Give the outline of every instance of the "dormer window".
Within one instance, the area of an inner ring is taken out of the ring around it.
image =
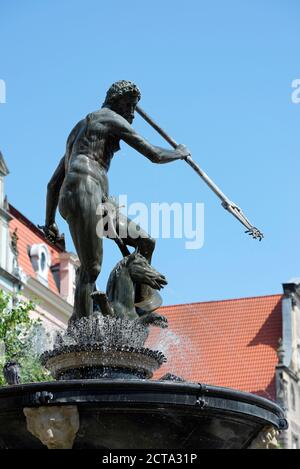
[[[51,264],[51,257],[48,248],[45,244],[41,243],[42,244],[35,244],[31,246],[29,254],[31,259],[32,266],[37,275],[37,279],[46,285],[48,284],[48,276],[49,268]]]

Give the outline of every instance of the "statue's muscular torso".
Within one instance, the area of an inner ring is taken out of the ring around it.
[[[53,176],[48,186],[50,190],[47,221],[53,222],[56,205],[51,202],[51,187],[53,194],[57,186],[62,184],[59,194],[59,206],[61,215],[65,218],[75,215],[81,208],[88,210],[106,200],[108,196],[108,180],[107,175],[114,153],[120,149],[119,142],[123,140],[154,163],[166,163],[180,159],[186,156],[182,150],[168,150],[152,145],[135,131],[124,117],[107,107],[103,107],[98,111],[91,113],[74,127],[68,139],[65,156]],[[86,199],[90,197],[90,202]]]
[[[108,184],[107,175],[114,153],[120,149],[119,144],[120,139],[113,134],[114,121],[124,119],[109,109],[104,108],[96,112],[91,113],[84,119],[78,123],[72,131],[67,142],[67,149],[65,159],[65,177],[64,186],[67,186],[69,181],[79,178],[92,178],[96,184],[100,184],[104,197],[108,197]]]

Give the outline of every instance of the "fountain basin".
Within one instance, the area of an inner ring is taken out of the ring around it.
[[[143,379],[152,378],[154,371],[158,370],[163,363],[166,362],[166,358],[161,352],[148,349],[143,347],[139,348],[124,346],[119,348],[109,347],[104,347],[100,344],[96,343],[94,344],[87,344],[73,345],[57,348],[50,352],[46,352],[40,357],[41,362],[51,373],[54,378],[58,380],[113,378],[126,378],[130,379],[139,378]]]
[[[128,379],[84,380],[59,381],[4,387],[0,389],[0,448],[21,449],[39,449],[46,448],[40,441],[28,431],[24,408],[50,408],[77,407],[79,418],[79,428],[74,440],[73,449],[240,449],[249,447],[262,431],[271,427],[281,431],[288,427],[282,409],[274,403],[254,395],[237,391],[200,384]]]

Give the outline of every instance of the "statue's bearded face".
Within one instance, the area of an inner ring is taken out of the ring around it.
[[[114,111],[121,115],[131,124],[133,121],[134,117],[134,113],[139,100],[137,99],[139,98],[132,96],[128,95],[124,95],[126,96],[121,97],[111,106]]]

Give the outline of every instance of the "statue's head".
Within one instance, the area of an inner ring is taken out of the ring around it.
[[[138,102],[141,98],[141,94],[139,88],[131,81],[123,80],[116,82],[111,86],[107,92],[103,107],[108,107],[124,117],[128,122],[132,123],[134,116],[134,112]]]

